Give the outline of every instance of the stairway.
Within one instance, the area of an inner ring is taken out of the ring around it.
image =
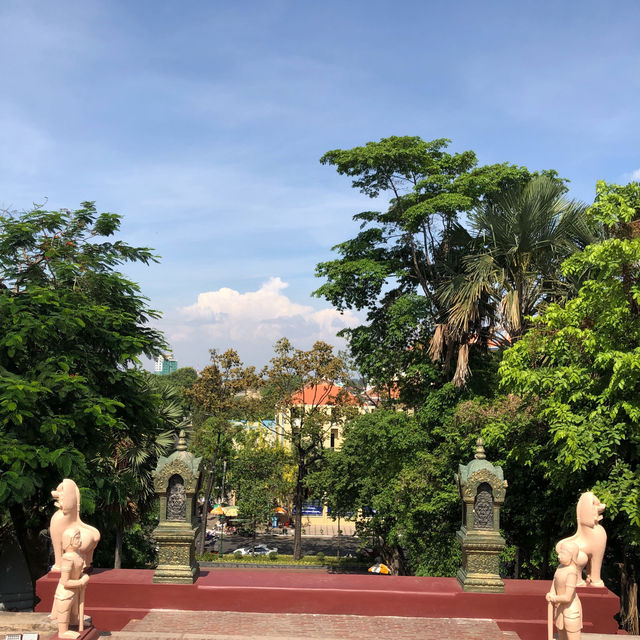
[[[276,638],[298,640],[372,640],[399,640],[461,640],[520,640],[516,632],[502,632],[493,621],[473,619],[428,619],[424,618],[305,614],[275,614],[232,612],[195,611],[191,612],[160,610],[153,610],[144,619],[131,621],[122,631],[102,635],[109,638],[126,640],[251,640]]]

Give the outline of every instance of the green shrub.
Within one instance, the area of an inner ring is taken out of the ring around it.
[[[318,552],[316,555],[316,557],[319,563],[323,563],[325,558],[325,554],[322,552]]]
[[[269,560],[275,561],[278,557],[278,555],[276,551],[270,551],[268,555]]]

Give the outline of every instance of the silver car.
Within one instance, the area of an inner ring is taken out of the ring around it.
[[[277,553],[278,549],[274,547],[269,547],[264,544],[255,544],[253,555],[267,555],[272,552]],[[251,546],[245,546],[237,549],[233,551],[234,554],[239,553],[244,556],[252,554]]]

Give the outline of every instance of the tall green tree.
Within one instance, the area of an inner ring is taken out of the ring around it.
[[[296,473],[293,504],[295,512],[294,519],[294,558],[299,559],[302,554],[301,538],[303,502],[305,498],[307,477],[322,457],[324,446],[331,428],[342,423],[355,410],[353,397],[338,385],[346,381],[347,373],[344,360],[333,353],[333,347],[318,340],[309,351],[297,349],[284,337],[274,347],[275,354],[265,372],[265,385],[263,400],[265,407],[276,407],[276,431],[291,447]]]
[[[596,201],[589,211],[594,219],[605,226],[607,238],[571,256],[563,265],[564,274],[589,273],[576,298],[563,305],[553,304],[536,320],[533,327],[505,356],[500,371],[505,388],[518,394],[529,407],[533,406],[546,425],[546,480],[560,491],[568,484],[577,484],[581,491],[592,489],[607,506],[606,516],[609,546],[622,566],[622,615],[627,628],[638,633],[637,586],[639,561],[638,544],[640,535],[640,325],[640,183],[621,186],[598,182]],[[522,454],[530,457],[530,463],[541,464],[540,447],[529,442]]]
[[[438,373],[435,367],[428,368],[427,346],[438,326],[447,326],[450,306],[440,297],[440,289],[464,269],[462,261],[473,238],[463,224],[465,214],[481,203],[490,202],[504,190],[528,182],[535,174],[524,167],[506,164],[479,166],[473,151],[451,154],[446,151],[449,139],[425,141],[417,137],[391,137],[347,150],[336,149],[326,153],[320,161],[335,167],[339,173],[353,178],[352,186],[373,199],[384,198],[388,203],[385,211],[365,211],[353,216],[362,229],[355,237],[334,247],[340,257],[317,265],[316,274],[327,281],[314,293],[331,301],[335,308],[367,310],[367,320],[362,326],[342,331],[358,364],[374,385],[382,385],[403,375],[412,367],[415,377],[423,376],[427,388]],[[460,345],[468,342],[468,336],[441,332],[438,353],[443,352],[441,367],[447,374]],[[548,170],[545,174],[556,180],[556,173]]]
[[[198,541],[199,554],[204,554],[205,533],[208,517],[208,502],[217,477],[216,468],[224,448],[228,453],[231,449],[234,435],[239,429],[238,421],[246,418],[260,402],[259,389],[262,383],[254,367],[245,367],[235,350],[230,349],[222,353],[210,349],[211,364],[204,368],[196,381],[184,392],[191,404],[194,430],[193,436],[190,446],[193,451],[205,459],[205,483],[201,535]]]
[[[41,208],[22,213],[5,212],[0,215],[0,508],[8,511],[34,579],[46,571],[46,553],[37,536],[49,517],[50,492],[64,476],[72,476],[82,489],[86,506],[100,493],[92,467],[95,460],[111,454],[114,443],[127,442],[133,448],[141,447],[149,436],[162,430],[157,408],[157,397],[148,392],[144,373],[137,367],[141,353],[153,358],[165,346],[161,335],[147,324],[155,316],[137,286],[117,270],[125,262],[155,262],[151,249],[133,247],[113,238],[118,232],[121,217],[112,213],[98,213],[92,202],[84,202],[78,210],[47,211]]]
[[[261,438],[257,429],[244,430],[237,440],[229,477],[230,487],[235,491],[240,518],[248,522],[250,529],[253,533],[252,542],[252,553],[255,546],[257,527],[270,519],[278,503],[291,492],[291,474],[286,473],[292,462],[291,453],[280,444],[271,442],[269,438]]]
[[[173,447],[180,429],[187,424],[182,405],[183,397],[179,389],[167,385],[162,377],[146,373],[143,391],[156,397],[157,428],[148,430],[135,440],[130,437],[125,437],[111,443],[109,448],[92,459],[92,471],[95,485],[98,490],[96,497],[97,510],[101,515],[101,524],[115,531],[113,568],[121,568],[123,540],[125,533],[153,510],[155,498],[152,475],[159,457],[168,454]]]
[[[453,576],[460,565],[460,550],[454,533],[460,526],[460,501],[453,477],[460,463],[470,459],[478,432],[473,424],[456,419],[455,410],[461,399],[469,399],[471,389],[460,390],[448,383],[433,391],[415,414],[379,409],[347,422],[340,450],[327,452],[323,466],[310,478],[310,483],[318,493],[324,493],[332,514],[354,519],[359,536],[363,541],[371,541],[375,554],[380,556],[395,574]]]
[[[574,252],[595,240],[586,215],[586,206],[566,197],[566,186],[554,177],[538,176],[525,183],[515,183],[493,198],[483,200],[468,216],[474,241],[469,245],[469,254],[462,259],[464,269],[452,277],[440,290],[440,297],[449,308],[447,323],[440,326],[439,330],[465,337],[461,357],[468,350],[470,342],[498,340],[501,330],[510,341],[516,341],[527,328],[529,316],[533,316],[544,304],[575,294],[571,289],[572,278],[562,278],[560,264]],[[469,372],[469,367],[459,366],[455,380],[459,385],[465,382]]]

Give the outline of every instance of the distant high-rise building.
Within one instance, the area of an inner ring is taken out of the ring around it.
[[[164,354],[157,357],[155,361],[155,369],[154,373],[158,375],[167,375],[177,370],[178,366],[177,360],[170,354]]]

